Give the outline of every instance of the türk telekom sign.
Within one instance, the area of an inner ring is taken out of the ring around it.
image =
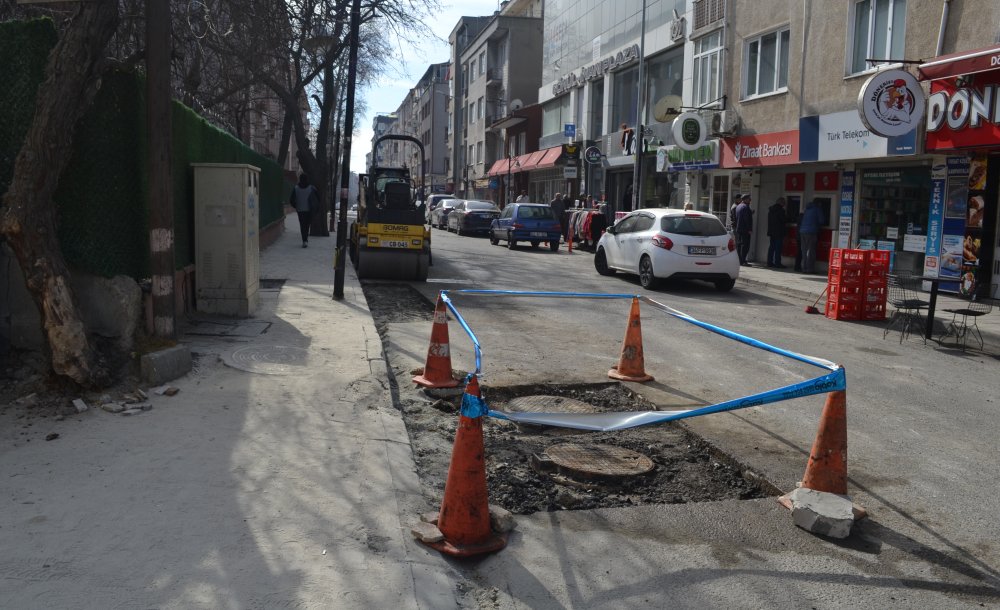
[[[1000,66],[995,70],[978,73],[971,80],[972,86],[957,88],[955,77],[931,81],[931,94],[928,99],[926,123],[926,151],[977,147],[997,147],[1000,143]]]
[[[795,164],[799,162],[799,133],[797,129],[788,131],[749,135],[721,140],[722,144],[720,167],[725,168],[741,168]]]

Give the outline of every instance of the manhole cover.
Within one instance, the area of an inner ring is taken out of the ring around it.
[[[534,395],[512,398],[507,404],[508,410],[516,412],[547,412],[570,413],[596,413],[600,410],[595,406],[573,398],[547,395]]]
[[[586,478],[617,478],[632,477],[648,473],[654,469],[654,463],[650,458],[637,452],[613,445],[586,445],[575,443],[563,443],[548,448],[538,459],[542,468],[554,469],[563,474]]]
[[[230,357],[225,359],[226,363],[235,368],[249,372],[265,374],[279,375],[302,374],[308,363],[308,350],[296,347],[273,345],[275,346],[249,346],[234,351]]]

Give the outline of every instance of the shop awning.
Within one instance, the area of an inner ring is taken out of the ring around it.
[[[1000,69],[1000,45],[994,45],[989,47],[940,56],[920,65],[918,69],[919,80],[930,80],[946,78]]]
[[[544,151],[535,151],[526,156],[526,158],[520,162],[520,171],[528,171],[536,168],[538,163],[544,154]]]
[[[506,174],[508,170],[509,160],[505,158],[496,161],[491,167],[487,173],[488,176],[493,176],[502,175]]]
[[[561,157],[563,150],[562,145],[550,148],[543,151],[543,155],[534,169],[545,169],[554,167],[558,159]]]

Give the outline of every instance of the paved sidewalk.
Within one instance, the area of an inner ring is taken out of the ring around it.
[[[740,276],[737,285],[764,288],[803,300],[806,305],[811,305],[823,291],[826,286],[827,278],[825,274],[805,274],[788,269],[767,268],[758,262],[749,267],[741,267]],[[952,315],[943,310],[966,307],[969,302],[951,294],[939,292],[936,305],[934,338],[935,342],[927,345],[938,345],[937,340],[952,320]],[[1000,310],[995,308],[992,312],[978,319],[978,326],[983,335],[985,344],[984,351],[1000,355]],[[978,343],[969,337],[967,348],[979,350]],[[822,314],[825,301],[825,297],[819,301],[817,307]],[[890,304],[887,308],[887,316],[891,315],[893,309]],[[929,292],[922,294],[922,298],[929,299]],[[952,337],[943,347],[954,341]],[[910,337],[916,338],[915,334]]]
[[[290,216],[283,236],[261,256],[261,277],[285,279],[283,287],[265,291],[253,320],[195,319],[182,338],[196,356],[194,372],[171,383],[181,391],[173,397],[151,395],[152,410],[126,418],[95,408],[52,427],[59,439],[0,448],[2,467],[0,526],[0,608],[447,608],[456,606],[455,577],[446,561],[413,542],[407,525],[426,510],[401,414],[393,407],[380,340],[354,272],[348,264],[344,301],[332,301],[334,237],[311,239],[309,249],[301,248],[295,216]]]

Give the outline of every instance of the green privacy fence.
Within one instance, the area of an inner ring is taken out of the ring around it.
[[[138,279],[149,276],[147,142],[145,120],[145,86],[142,77],[119,71],[105,75],[94,103],[77,127],[71,161],[61,178],[55,197],[59,213],[59,239],[65,258],[72,267],[104,276],[123,274]],[[184,105],[174,102],[172,112],[172,173],[174,193],[175,262],[177,269],[194,263],[193,163],[246,163],[261,168],[260,225],[262,229],[282,217],[286,187],[281,167],[212,125]],[[45,19],[36,21],[0,23],[0,193],[7,191],[14,160],[32,116],[35,92],[43,77],[46,55],[57,39],[51,23]],[[6,91],[3,85],[9,82],[17,85]]]

